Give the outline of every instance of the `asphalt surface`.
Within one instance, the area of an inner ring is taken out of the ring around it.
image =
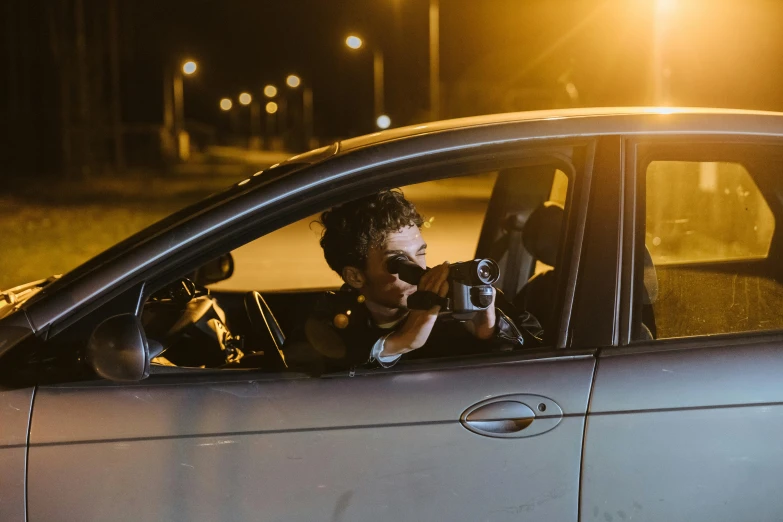
[[[317,222],[318,214],[285,227],[258,239],[232,252],[235,262],[235,274],[228,280],[212,286],[216,290],[234,290],[283,291],[334,288],[341,284],[341,280],[326,264],[319,243],[321,228]],[[430,267],[445,261],[454,262],[473,258],[494,180],[494,175],[483,175],[425,183],[404,188],[405,197],[415,204],[427,223],[423,229],[423,234],[428,246],[427,262]]]

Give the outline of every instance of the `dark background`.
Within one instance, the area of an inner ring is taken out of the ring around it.
[[[185,79],[185,119],[217,144],[229,131],[229,116],[218,109],[218,100],[246,90],[257,96],[267,82],[282,87],[286,75],[295,72],[314,90],[314,133],[321,143],[373,131],[371,52],[352,52],[343,45],[346,35],[354,31],[385,52],[386,109],[395,127],[429,120],[428,0],[3,0],[1,9],[0,90],[0,177],[106,173],[112,171],[110,129],[112,100],[111,43],[117,39],[120,117],[130,165],[159,166],[154,151],[148,150],[162,121],[163,66],[193,57],[199,64],[198,74]],[[578,106],[670,105],[782,110],[783,2],[769,0],[440,0],[441,118],[498,112]],[[84,52],[79,51],[79,16],[84,18]],[[85,170],[84,147],[90,147],[94,162]],[[572,82],[579,96],[570,98],[564,87]],[[64,129],[70,131],[70,146],[63,145]],[[83,76],[76,64],[82,58],[86,66]]]

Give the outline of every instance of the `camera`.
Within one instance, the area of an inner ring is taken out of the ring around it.
[[[475,312],[487,309],[491,305],[493,292],[492,286],[499,278],[499,267],[494,260],[487,258],[450,264],[448,278],[449,292],[446,298],[441,298],[434,293],[418,291],[408,297],[408,309],[428,309],[440,304],[442,311],[451,313],[458,319],[466,319]],[[413,285],[418,285],[423,274],[427,271],[403,256],[396,256],[389,259],[387,266],[388,271],[393,274],[397,274],[399,278]]]

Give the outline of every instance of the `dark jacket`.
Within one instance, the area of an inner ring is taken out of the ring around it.
[[[330,365],[346,368],[378,365],[369,358],[372,348],[379,339],[397,328],[382,329],[374,323],[366,306],[358,300],[359,294],[348,285],[344,285],[339,291],[326,293],[318,302],[307,322],[306,333],[309,343],[330,360]],[[525,346],[535,346],[539,344],[540,326],[535,318],[527,313],[519,314],[498,289],[496,297],[497,325],[495,338],[480,340],[471,335],[460,322],[447,315],[441,315],[436,322],[425,345],[402,356],[406,359],[424,359],[476,354]]]

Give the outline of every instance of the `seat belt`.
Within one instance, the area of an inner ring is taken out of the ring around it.
[[[505,266],[502,290],[508,295],[517,295],[520,277],[523,242],[522,237],[522,232],[526,219],[526,215],[523,220],[523,213],[513,213],[506,216],[503,225],[503,234],[495,241],[490,250],[490,257],[498,262],[504,255],[508,254]]]

